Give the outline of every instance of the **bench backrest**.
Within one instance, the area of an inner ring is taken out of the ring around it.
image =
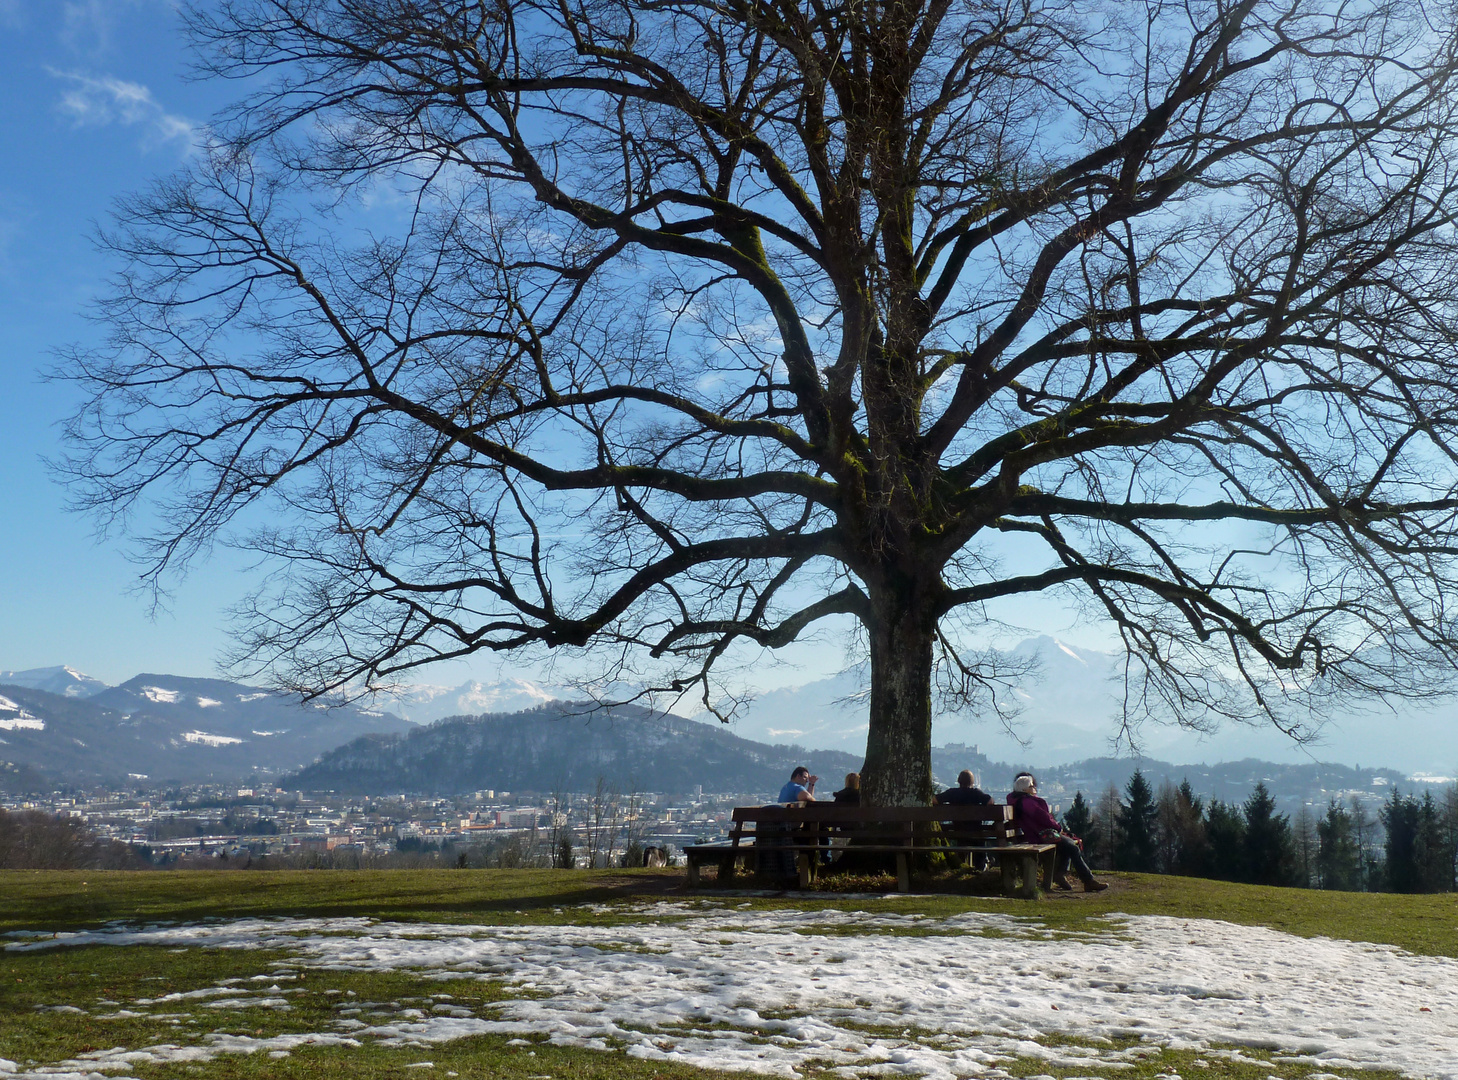
[[[835,834],[872,839],[910,838],[917,824],[940,823],[950,838],[984,843],[1007,844],[1017,840],[1012,825],[1012,808],[1004,804],[991,804],[980,806],[922,806],[866,807],[817,802],[792,805],[773,804],[753,807],[735,807],[732,817],[734,837],[749,836],[767,826],[776,831],[804,828],[819,832],[822,827]]]

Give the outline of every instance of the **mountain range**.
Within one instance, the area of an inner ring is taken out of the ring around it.
[[[396,716],[352,706],[301,705],[297,699],[223,680],[142,674],[119,686],[95,688],[97,681],[65,668],[8,673],[9,682],[0,681],[0,758],[18,771],[0,771],[0,786],[35,785],[39,777],[65,783],[112,782],[145,779],[152,783],[219,781],[298,769],[325,752],[367,732],[400,732],[413,726]],[[47,690],[27,683],[57,687]]]
[[[630,705],[598,710],[558,702],[521,713],[452,717],[400,734],[366,735],[323,755],[319,761],[280,782],[292,788],[360,793],[458,794],[486,788],[538,792],[592,792],[600,783],[618,792],[643,791],[686,793],[700,786],[708,793],[762,792],[771,799],[797,765],[804,764],[827,780],[820,790],[833,792],[847,772],[859,770],[863,755],[753,742],[714,725]]]
[[[409,734],[415,726],[454,716],[501,716],[578,698],[577,692],[521,678],[466,682],[458,686],[420,685],[374,699],[371,707],[303,707],[295,700],[222,680],[143,674],[116,688],[65,666],[0,673],[0,728],[0,763],[57,776],[98,777],[130,773],[181,780],[295,770],[364,733]],[[1377,765],[1431,778],[1458,776],[1458,724],[1451,704],[1423,711],[1395,706],[1387,713],[1333,715],[1318,743],[1301,747],[1270,727],[1229,726],[1212,736],[1148,723],[1139,733],[1136,748],[1116,741],[1120,657],[1045,636],[1024,640],[1004,655],[1028,671],[1005,695],[1018,709],[1010,734],[1000,722],[977,716],[940,714],[934,722],[933,743],[968,747],[983,759],[1063,769],[1096,759],[1191,762],[1190,769],[1251,760],[1285,768],[1338,762]],[[838,752],[860,761],[867,731],[864,671],[854,670],[761,693],[728,726],[699,715],[708,727],[750,743]],[[0,768],[0,786],[13,786],[17,773]],[[48,722],[48,731],[29,725],[34,719]]]
[[[288,788],[365,794],[457,795],[483,789],[506,790],[514,795],[593,792],[598,789],[682,794],[702,785],[704,792],[771,800],[796,765],[804,764],[823,778],[818,790],[822,797],[840,787],[844,773],[861,769],[861,754],[753,742],[733,734],[724,727],[631,706],[591,711],[559,702],[520,713],[448,718],[396,735],[366,735],[327,753],[310,766],[279,781]],[[1078,790],[1094,805],[1111,784],[1122,791],[1134,770],[1140,767],[1153,787],[1188,779],[1198,795],[1236,804],[1245,802],[1257,782],[1263,782],[1288,812],[1304,801],[1319,806],[1357,793],[1374,806],[1406,778],[1392,770],[1316,764],[1283,765],[1251,759],[1216,765],[1178,765],[1154,759],[1132,760],[1128,757],[1091,759],[1039,770],[1041,788],[1056,807],[1066,808]],[[964,743],[933,748],[933,772],[948,787],[961,769],[971,768],[984,788],[1000,799],[1020,766],[994,760]]]

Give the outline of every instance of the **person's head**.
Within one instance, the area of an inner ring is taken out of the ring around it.
[[[804,784],[809,780],[810,774],[809,769],[804,766],[799,766],[794,769],[790,778],[792,782],[799,784]]]
[[[1015,792],[1027,794],[1035,794],[1037,786],[1036,781],[1031,773],[1024,772],[1018,774],[1015,778],[1013,787]]]
[[[958,785],[963,788],[972,788],[975,784],[975,775],[968,769],[963,769],[957,776]]]
[[[846,773],[845,780],[844,789],[858,791],[860,787],[860,775],[855,772]]]

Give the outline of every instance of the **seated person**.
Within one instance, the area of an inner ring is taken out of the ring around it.
[[[958,786],[944,791],[934,796],[934,803],[938,805],[970,805],[977,806],[992,804],[992,796],[976,787],[974,774],[968,769],[964,769],[957,775]],[[948,825],[948,832],[953,840],[960,843],[977,842],[976,831],[969,829],[960,830],[954,825]],[[981,871],[987,869],[988,861],[987,856],[978,854],[973,858],[974,869]]]
[[[834,803],[848,805],[860,805],[860,774],[851,771],[845,775],[845,786],[840,790],[833,793]]]
[[[992,796],[976,787],[974,774],[967,768],[958,773],[958,787],[950,788],[934,796],[934,802],[939,805],[989,805],[992,801]]]
[[[1052,815],[1045,800],[1038,796],[1036,781],[1032,774],[1024,772],[1017,775],[1014,784],[1014,790],[1007,795],[1007,803],[1013,807],[1013,822],[1026,842],[1054,843],[1056,847],[1053,883],[1056,888],[1067,890],[1073,888],[1066,875],[1070,864],[1081,879],[1085,892],[1095,892],[1107,889],[1108,885],[1095,879],[1082,854],[1082,840],[1065,831]]]
[[[799,766],[793,770],[789,781],[781,788],[777,801],[784,804],[816,801],[814,791],[819,776],[811,775],[807,767]]]

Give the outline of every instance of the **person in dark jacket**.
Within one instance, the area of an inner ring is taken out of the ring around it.
[[[1056,859],[1053,883],[1056,888],[1067,890],[1073,888],[1066,875],[1071,865],[1082,882],[1086,892],[1102,891],[1108,887],[1106,883],[1096,880],[1083,857],[1080,839],[1069,834],[1053,816],[1045,800],[1038,796],[1035,778],[1029,773],[1021,773],[1015,778],[1014,790],[1007,795],[1006,802],[1013,807],[1013,822],[1027,843],[1054,843],[1056,847]]]
[[[958,786],[939,793],[933,798],[937,805],[988,805],[993,801],[991,795],[976,787],[974,774],[967,768],[958,773]]]
[[[976,787],[974,774],[967,768],[958,773],[958,786],[946,790],[934,796],[934,802],[939,805],[988,805],[992,803],[992,796]],[[954,825],[949,824],[944,826],[953,840],[960,843],[968,843],[975,842],[976,830],[960,830]],[[978,854],[973,857],[973,865],[976,870],[981,871],[986,869],[988,860],[985,855]]]
[[[845,787],[833,793],[833,801],[837,804],[860,806],[860,776],[857,772],[846,773],[845,780]]]

